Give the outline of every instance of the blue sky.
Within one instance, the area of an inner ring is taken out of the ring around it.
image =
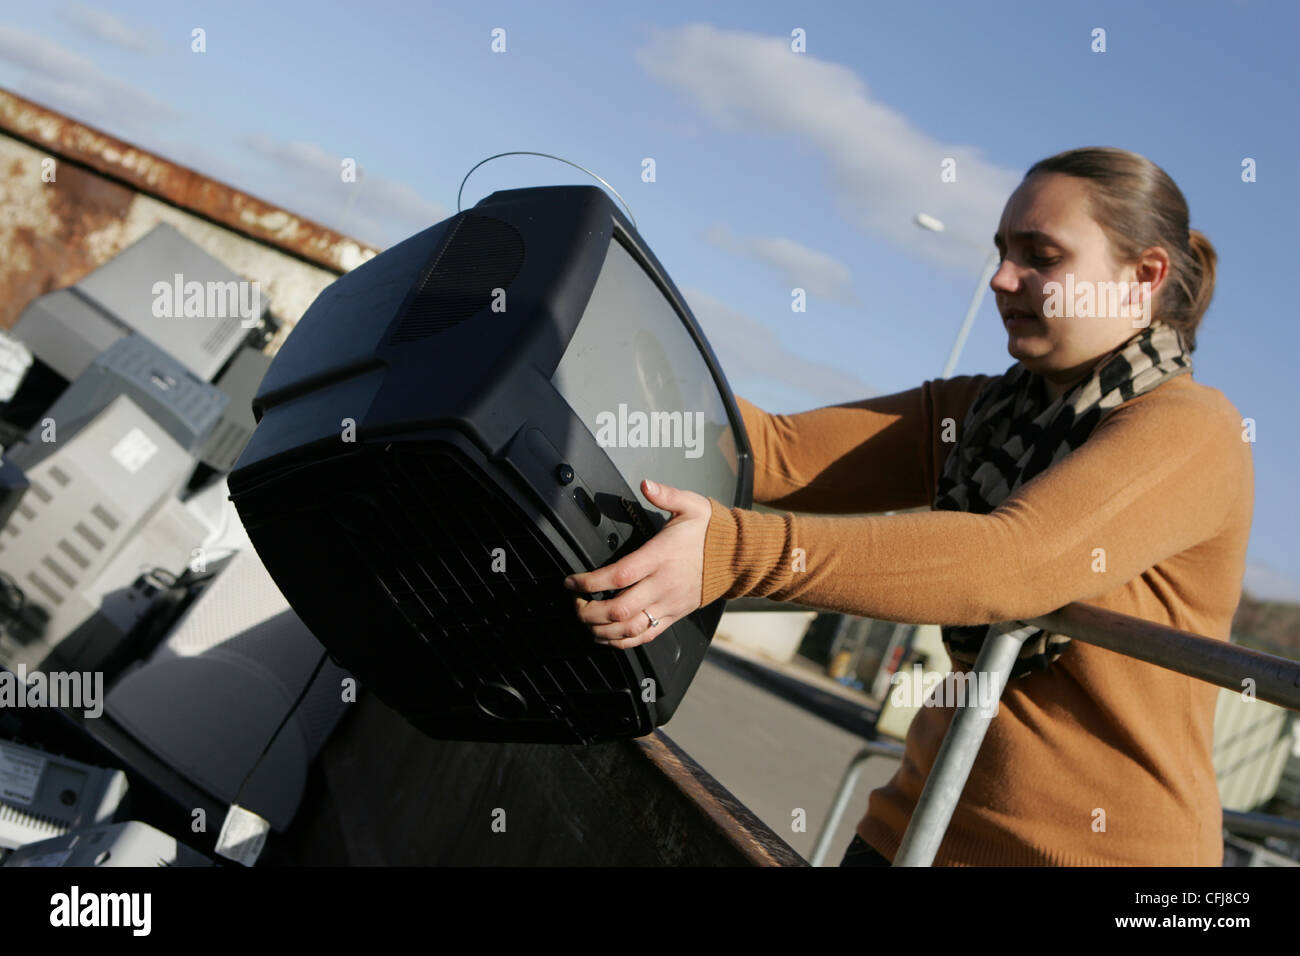
[[[1198,335],[1194,377],[1220,390],[1257,425],[1255,516],[1246,586],[1258,594],[1300,600],[1300,511],[1292,502],[1300,443],[1297,310],[1287,291],[1299,213],[1296,46],[1300,8],[1295,2],[903,3],[436,3],[66,3],[0,5],[0,86],[376,245],[387,246],[453,213],[460,179],[480,159],[509,149],[555,153],[598,172],[628,200],[643,235],[686,296],[738,393],[770,411],[793,411],[906,389],[940,375],[1006,199],[1033,161],[1083,144],[1120,146],[1146,155],[1172,175],[1220,256],[1217,292]],[[534,157],[508,157],[479,169],[465,186],[465,207],[497,188],[591,181],[565,165]],[[1012,363],[991,293],[985,296],[955,374],[1002,372]],[[356,188],[339,182],[341,159],[353,157],[363,172]],[[958,182],[939,182],[943,157],[957,158]],[[918,211],[944,221],[944,234],[915,226]],[[807,312],[791,312],[790,289],[808,290]],[[1240,180],[1244,157],[1257,161],[1257,182]],[[191,30],[206,31],[206,52],[191,52]],[[1105,29],[1106,52],[1091,51],[1093,29]],[[805,31],[806,53],[790,52],[795,28]],[[493,28],[505,30],[505,52],[491,52]],[[641,181],[644,158],[655,159],[655,182]]]

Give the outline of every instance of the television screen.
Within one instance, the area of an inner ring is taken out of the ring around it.
[[[654,507],[640,494],[640,477],[646,477],[726,501],[733,500],[740,475],[730,418],[724,398],[710,372],[707,360],[670,301],[622,243],[613,240],[582,319],[550,381],[600,443],[645,507]]]
[[[597,644],[575,613],[563,577],[610,564],[645,544],[667,519],[640,496],[639,483],[647,476],[746,508],[752,500],[752,463],[742,421],[720,366],[680,294],[641,237],[599,188],[562,186],[502,191],[393,247],[331,284],[312,304],[274,358],[252,403],[257,426],[227,482],[251,541],[294,610],[341,666],[426,733],[443,739],[581,742],[644,735],[670,718],[699,666],[723,609],[719,600],[672,624],[653,641],[625,651]]]

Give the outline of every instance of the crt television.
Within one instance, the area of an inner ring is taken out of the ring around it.
[[[383,252],[331,284],[314,301],[274,358],[252,402],[257,425],[227,482],[251,542],[294,611],[341,666],[423,732],[438,739],[581,743],[645,735],[673,716],[706,651],[725,604],[720,599],[673,623],[652,641],[626,651],[598,644],[577,617],[563,577],[608,565],[645,544],[669,518],[641,496],[640,480],[649,477],[745,508],[752,503],[752,455],[742,419],[718,362],[680,293],[641,236],[601,189],[584,185],[503,190]]]

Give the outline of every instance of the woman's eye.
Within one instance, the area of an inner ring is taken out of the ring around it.
[[[1037,264],[1042,265],[1050,265],[1058,261],[1059,257],[1043,257],[1033,257],[1033,261]]]

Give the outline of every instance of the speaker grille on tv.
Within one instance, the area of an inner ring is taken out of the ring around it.
[[[411,342],[451,328],[490,305],[494,289],[508,287],[518,274],[524,259],[523,238],[511,224],[494,218],[467,214],[458,222],[454,232],[441,249],[392,336],[391,344]]]
[[[489,717],[554,725],[564,739],[586,741],[597,728],[637,728],[641,716],[628,688],[630,675],[619,651],[596,646],[574,614],[570,596],[557,583],[569,572],[537,526],[475,466],[449,445],[409,446],[394,444],[391,451],[351,462],[369,477],[354,484],[338,472],[328,479],[338,490],[326,512],[339,526],[348,549],[368,572],[470,705]]]

